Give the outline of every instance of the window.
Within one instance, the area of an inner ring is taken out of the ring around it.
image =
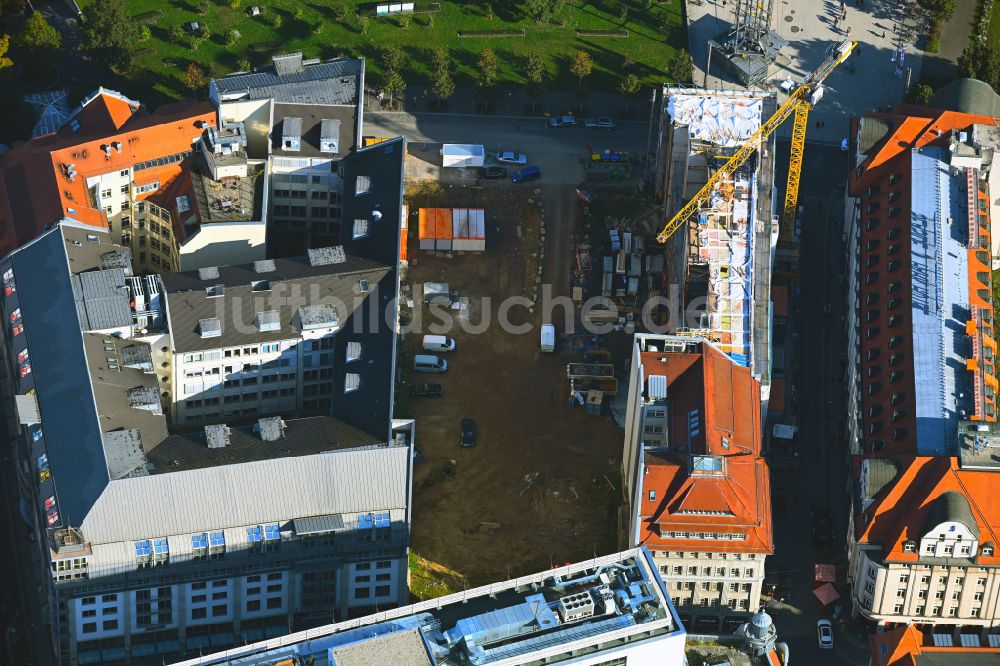
[[[278,609],[282,606],[282,601],[281,597],[271,597],[267,599],[266,606],[269,609]]]
[[[358,360],[362,358],[363,349],[361,342],[348,342],[346,346],[346,362],[350,363]]]
[[[902,613],[903,608],[902,604],[895,604],[893,608],[893,614],[898,615]]]
[[[224,532],[218,531],[220,532],[213,532],[209,534],[209,553],[214,557],[219,557],[225,554],[225,539]]]
[[[648,497],[649,501],[655,501],[656,499],[656,491],[651,489],[648,493]]]
[[[153,547],[154,560],[156,564],[164,564],[169,561],[169,547],[168,540],[164,538],[154,540]]]
[[[370,177],[366,176],[357,176],[355,183],[355,196],[367,193],[371,190],[372,185]]]
[[[102,631],[112,631],[118,629],[118,620],[114,619],[108,620],[103,621],[102,626]]]
[[[272,524],[264,526],[264,539],[268,541],[280,539],[280,529],[279,524]]]
[[[369,222],[365,219],[355,219],[353,225],[353,239],[358,239],[366,237],[369,235]]]
[[[353,392],[359,390],[361,382],[360,375],[355,373],[345,373],[345,379],[344,392],[347,393]]]
[[[377,528],[389,527],[391,523],[390,514],[388,513],[380,513],[374,515],[374,527]]]
[[[385,597],[390,595],[391,591],[391,587],[388,585],[379,585],[375,587],[375,597]]]
[[[222,617],[226,615],[228,611],[228,605],[215,605],[212,609],[212,617]]]
[[[97,622],[89,622],[82,625],[83,633],[95,633],[97,630]]]
[[[152,552],[152,543],[148,540],[143,540],[134,543],[136,558],[139,559],[144,559],[148,560]]]
[[[258,526],[252,527],[247,527],[247,536],[248,542],[253,543],[257,543],[263,541],[263,532],[262,527]]]

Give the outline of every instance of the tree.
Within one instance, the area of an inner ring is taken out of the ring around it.
[[[497,69],[498,67],[496,54],[492,48],[485,48],[478,59],[478,70],[476,79],[476,83],[479,88],[485,92],[491,91],[496,86],[497,80]]]
[[[401,94],[405,91],[406,83],[399,71],[392,69],[387,70],[383,78],[381,92],[389,97],[392,103],[396,95]]]
[[[237,64],[239,71],[248,72],[252,70],[252,65],[250,59],[246,57],[243,57],[239,59]]]
[[[174,43],[179,43],[183,39],[184,35],[184,31],[181,25],[174,25],[169,28],[168,33],[169,40]]]
[[[9,68],[13,65],[13,61],[6,55],[9,49],[10,43],[10,35],[4,34],[0,36],[0,70]]]
[[[61,36],[46,20],[40,12],[36,11],[29,16],[16,40],[17,47],[25,52],[31,59],[47,57],[61,46]]]
[[[368,32],[369,24],[370,20],[368,16],[364,15],[360,15],[357,20],[360,32],[362,36],[367,36]]]
[[[528,16],[537,21],[546,22],[552,21],[557,15],[561,13],[565,4],[565,0],[525,0],[522,4],[522,9]]]
[[[570,64],[570,72],[574,75],[578,77],[578,83],[582,85],[583,78],[591,74],[593,67],[593,62],[588,52],[579,49],[574,55]]]
[[[235,29],[230,29],[226,35],[226,39],[227,45],[231,47],[237,44],[241,36],[239,31]]]
[[[185,84],[187,88],[196,94],[204,88],[206,81],[204,73],[200,66],[193,62],[188,64],[185,73]]]
[[[922,83],[916,86],[914,93],[915,101],[919,104],[925,106],[929,106],[934,90],[930,85]]]
[[[930,13],[934,19],[942,21],[947,21],[951,19],[956,9],[957,0],[917,0],[917,4]]]
[[[532,99],[532,110],[534,111],[537,97],[540,93],[543,86],[545,71],[543,60],[537,52],[532,51],[527,56],[525,60],[524,72],[528,85],[528,89]]]
[[[673,53],[668,59],[666,67],[666,73],[669,78],[678,83],[690,82],[693,76],[693,63],[690,56],[686,50],[682,49]]]
[[[635,74],[629,73],[619,81],[618,91],[625,99],[625,114],[628,115],[628,101],[640,90],[640,83],[638,78]]]
[[[398,47],[392,46],[385,46],[381,52],[381,56],[383,68],[387,71],[399,71],[403,65],[404,57],[403,53]]]
[[[97,0],[92,4],[87,5],[83,12],[84,19],[81,49],[100,64],[122,71],[127,70],[131,64],[135,47],[139,37],[137,25],[126,12],[123,0]]]
[[[455,91],[455,86],[454,81],[450,73],[450,61],[446,49],[441,46],[433,50],[431,59],[433,68],[431,92],[437,98],[439,110],[442,103],[452,96]]]

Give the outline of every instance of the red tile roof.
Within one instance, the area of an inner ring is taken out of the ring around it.
[[[931,663],[946,663],[949,656],[958,654],[966,658],[962,660],[962,664],[972,664],[967,658],[976,655],[982,656],[976,663],[989,664],[1000,663],[1000,648],[988,647],[942,646],[924,645],[924,635],[914,625],[898,627],[881,633],[875,633],[870,635],[871,657],[871,666],[915,666],[918,662],[918,657],[940,657]],[[924,663],[923,659],[918,663]]]
[[[911,540],[919,543],[933,503],[943,494],[950,491],[957,492],[967,499],[974,519],[980,536],[980,544],[990,542],[997,546],[1000,532],[1000,494],[995,491],[996,471],[961,469],[957,458],[944,456],[894,456],[901,469],[895,480],[875,498],[875,504],[868,508],[856,522],[858,543],[881,545],[884,558],[888,561],[901,562],[916,562],[919,554],[903,552],[903,542]],[[1000,566],[1000,555],[986,556],[978,555],[977,560],[980,564]]]
[[[761,434],[761,405],[760,384],[752,377],[748,368],[735,364],[724,354],[709,344],[701,343],[701,353],[644,352],[639,356],[646,376],[662,375],[667,377],[668,415],[668,451],[646,452],[642,502],[640,508],[641,542],[652,549],[772,553],[773,549],[768,467],[760,454]],[[743,540],[666,539],[667,532],[690,532],[738,533],[746,536]],[[702,473],[691,469],[694,456],[722,457],[721,473]],[[694,410],[698,410],[698,434],[691,438],[689,423]],[[649,501],[649,491],[655,491],[655,500]],[[690,439],[690,451],[683,450]]]
[[[34,139],[0,156],[0,256],[33,239],[47,226],[67,216],[92,226],[107,227],[107,222],[102,211],[93,208],[86,183],[88,177],[125,169],[144,162],[192,150],[192,143],[202,132],[202,124],[216,124],[216,112],[210,102],[186,102],[166,106],[149,115],[127,112],[133,106],[113,96],[100,95],[81,109],[81,127],[76,133],[65,127],[58,132]],[[159,181],[163,188],[183,170],[179,163],[145,169],[136,176],[137,182]],[[71,164],[78,175],[71,182],[63,171]],[[109,155],[102,147],[120,143],[120,150],[112,148]],[[91,130],[95,126],[101,130],[114,128],[109,132]]]

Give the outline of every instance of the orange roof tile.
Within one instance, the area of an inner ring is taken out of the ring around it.
[[[701,353],[644,352],[639,356],[646,376],[662,375],[667,377],[668,410],[668,450],[646,452],[643,480],[644,497],[639,510],[643,532],[640,539],[647,547],[667,549],[693,549],[720,552],[773,552],[768,466],[760,454],[761,434],[761,403],[760,386],[747,368],[734,363],[724,354],[709,344],[701,343]],[[718,474],[700,474],[689,469],[694,454],[723,457],[723,471]],[[741,540],[693,540],[667,538],[667,532],[692,532],[739,533],[746,536]],[[690,437],[689,418],[698,409],[700,430],[694,437]],[[655,491],[654,501],[648,500],[650,491]],[[687,452],[682,448],[690,442]]]
[[[105,91],[102,87],[93,96],[84,100],[80,107],[70,116],[70,120],[74,120],[80,124],[79,132],[86,134],[99,133],[109,134],[118,131],[139,109],[139,103],[128,99],[112,91]]]
[[[918,663],[917,657],[925,656],[968,655],[982,655],[982,664],[1000,662],[1000,648],[990,647],[971,647],[959,645],[943,646],[925,645],[925,637],[917,627],[909,625],[894,628],[881,633],[870,634],[871,658],[871,666],[913,666]],[[936,659],[933,663],[945,663]]]
[[[5,253],[33,239],[47,226],[66,216],[94,226],[107,227],[107,222],[102,213],[92,209],[86,182],[88,177],[130,168],[137,164],[192,150],[192,142],[202,133],[204,124],[216,125],[216,112],[210,102],[172,104],[147,115],[126,112],[132,105],[110,95],[101,94],[81,109],[95,115],[102,107],[107,114],[105,128],[114,127],[110,133],[93,132],[82,122],[79,130],[74,133],[65,128],[59,132],[34,139],[0,156],[0,205],[0,251]],[[163,187],[168,184],[181,172],[181,164],[173,163],[135,174],[136,182],[159,181]],[[76,175],[71,182],[64,172],[72,164]]]
[[[992,471],[961,469],[957,458],[944,456],[891,457],[900,464],[901,470],[889,488],[857,521],[860,543],[881,545],[886,561],[917,562],[917,554],[903,552],[903,543],[908,540],[920,541],[933,502],[943,494],[950,491],[959,493],[967,499],[975,521],[980,535],[980,542],[998,544],[997,536],[1000,532],[1000,494],[995,493],[996,473]],[[994,566],[1000,564],[1000,556],[980,556],[976,559],[981,563]]]

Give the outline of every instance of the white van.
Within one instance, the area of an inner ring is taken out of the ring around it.
[[[420,372],[429,372],[433,373],[442,372],[446,372],[448,368],[447,363],[445,360],[433,355],[416,355],[414,358],[414,370]]]
[[[555,327],[551,324],[542,324],[540,331],[540,348],[542,352],[555,352]]]
[[[447,352],[454,351],[456,347],[456,341],[448,336],[438,335],[424,335],[422,342],[424,351],[439,352]]]

